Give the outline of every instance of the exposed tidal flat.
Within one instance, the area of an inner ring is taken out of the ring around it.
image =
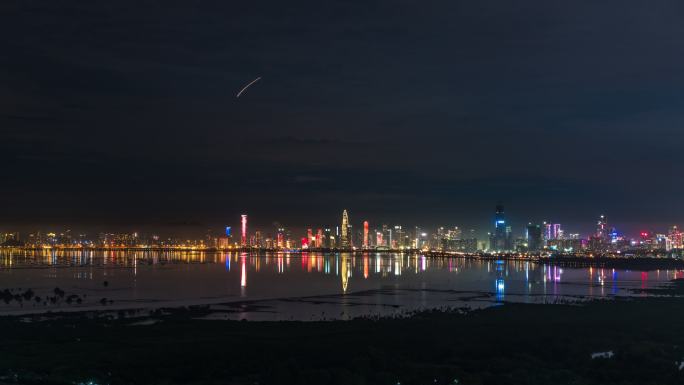
[[[207,310],[204,306],[156,310],[153,314],[121,316],[103,310],[97,313],[66,313],[56,317],[0,317],[3,342],[0,346],[0,382],[71,384],[78,383],[119,384],[504,384],[680,384],[684,382],[684,336],[682,332],[684,281],[677,280],[658,289],[645,289],[656,295],[645,297],[628,297],[555,305],[512,303],[469,311],[439,309],[389,317],[364,317],[348,321],[302,321],[253,322],[200,320]]]

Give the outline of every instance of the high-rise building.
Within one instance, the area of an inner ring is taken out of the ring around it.
[[[346,208],[343,212],[341,227],[340,248],[347,249],[351,247],[350,232],[350,228],[348,214]]]
[[[232,240],[228,237],[219,237],[217,241],[217,248],[220,249],[226,249],[230,248],[231,244],[230,241]]]
[[[332,233],[330,228],[325,228],[324,233],[325,238],[326,242],[324,246],[324,247],[331,248],[335,248],[335,238],[333,234]]]
[[[248,215],[245,214],[241,215],[241,246],[247,246],[247,216]]]
[[[461,239],[462,235],[462,231],[457,226],[452,229],[449,229],[447,232],[447,238],[450,240],[457,240]]]
[[[254,247],[262,247],[263,245],[263,241],[261,231],[257,230],[254,234],[254,241],[252,245]]]
[[[264,243],[265,248],[271,250],[276,248],[275,244],[275,240],[269,235],[265,238]]]
[[[600,239],[605,239],[609,238],[609,232],[607,220],[605,216],[603,215],[602,214],[597,222],[597,226],[595,236]]]
[[[553,232],[555,236],[555,239],[564,239],[564,232],[561,227],[561,224],[553,224]]]
[[[418,249],[424,249],[429,247],[429,244],[428,233],[424,232],[420,232],[417,236],[416,241],[416,246],[414,246]],[[416,230],[421,230],[418,228],[416,228]]]
[[[607,220],[605,216],[601,215],[598,220],[596,226],[596,230],[593,236],[590,237],[589,242],[589,248],[594,251],[604,251],[609,249],[611,238],[611,232],[608,226]]]
[[[684,248],[684,233],[681,232],[676,225],[671,227],[668,234],[667,239],[669,245],[668,249],[680,249]]]
[[[316,247],[319,248],[323,248],[324,246],[324,240],[323,229],[319,229],[317,230],[316,239]]]
[[[544,222],[544,239],[546,240],[550,240],[561,239],[563,233],[561,228],[561,224],[554,224]]]
[[[401,225],[396,225],[394,228],[394,234],[395,246],[393,247],[401,248],[407,246],[405,243],[407,239],[406,237],[405,239],[405,233]]]
[[[10,246],[19,246],[21,243],[20,239],[19,234],[18,232],[13,232],[11,233],[4,233],[0,234],[0,244],[2,244]]]
[[[363,248],[366,249],[369,247],[369,225],[368,221],[364,221],[363,224]]]
[[[279,248],[284,248],[285,246],[285,234],[284,236],[285,231],[284,228],[278,228],[276,236],[276,247]]]
[[[512,242],[511,227],[506,225],[503,205],[496,205],[495,218],[495,227],[494,231],[490,236],[490,249],[493,251],[508,251],[512,249]]]
[[[421,229],[417,226],[415,226],[414,229],[412,244],[412,247],[416,249],[422,248],[420,246],[419,238],[420,240]]]
[[[220,249],[225,249],[230,247],[232,239],[232,230],[230,226],[226,226],[225,231],[225,236],[217,238],[217,247]]]
[[[578,238],[555,239],[547,241],[547,245],[550,250],[553,250],[567,252],[577,252],[581,251],[586,248],[586,240]]]
[[[536,225],[529,223],[526,228],[527,232],[526,237],[527,245],[527,249],[532,252],[540,251],[543,246],[542,229],[540,225]]]

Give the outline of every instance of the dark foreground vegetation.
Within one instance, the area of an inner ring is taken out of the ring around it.
[[[581,306],[509,304],[467,314],[430,312],[403,319],[341,321],[337,322],[246,322],[193,320],[197,313],[192,309],[154,316],[160,323],[132,326],[138,320],[129,318],[95,318],[79,315],[28,322],[13,318],[0,319],[0,383],[34,383],[73,384],[93,382],[99,384],[453,384],[659,384],[684,384],[684,370],[678,367],[684,359],[684,300],[669,295],[683,293],[684,285],[679,281],[660,298],[620,300],[590,303]],[[613,351],[611,358],[591,358],[592,353]]]

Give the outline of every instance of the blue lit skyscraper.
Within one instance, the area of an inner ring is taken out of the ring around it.
[[[506,251],[511,250],[511,234],[510,230],[510,226],[507,226],[505,218],[503,205],[499,204],[496,206],[495,219],[495,227],[494,231],[490,236],[490,249],[494,251]]]

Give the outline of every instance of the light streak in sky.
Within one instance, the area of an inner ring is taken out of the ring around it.
[[[243,92],[247,89],[252,85],[261,79],[261,77],[258,77],[246,85],[237,93],[236,98],[239,98]]]

